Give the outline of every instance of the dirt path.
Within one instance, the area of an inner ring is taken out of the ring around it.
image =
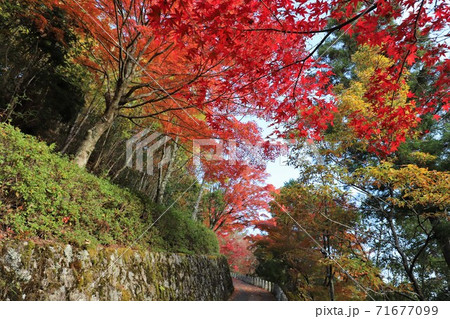
[[[276,301],[275,297],[269,292],[263,289],[246,283],[240,280],[233,278],[233,282],[235,290],[228,301]]]

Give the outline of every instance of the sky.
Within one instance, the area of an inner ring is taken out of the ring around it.
[[[285,182],[287,182],[292,179],[296,179],[299,175],[299,172],[294,168],[283,163],[287,157],[283,156],[279,158],[274,162],[269,162],[267,165],[266,170],[271,176],[267,179],[267,183],[274,185],[277,189],[283,186]]]
[[[287,156],[281,156],[274,162],[268,162],[267,165],[266,170],[271,176],[267,179],[267,183],[273,185],[277,188],[281,187],[287,182],[292,179],[295,179],[299,177],[299,172],[294,168],[286,164]],[[269,126],[270,123],[258,118],[259,119],[252,118],[251,120],[255,121],[262,129],[263,136],[267,136],[271,134],[273,130]],[[309,48],[307,51],[311,50],[319,43],[323,36],[319,34],[316,35],[308,41],[306,47]]]
[[[292,179],[296,179],[299,175],[299,173],[296,169],[286,164],[287,158],[286,156],[280,156],[273,162],[268,162],[266,167],[266,171],[271,175],[267,180],[267,184],[271,184],[278,188],[282,187],[285,183]],[[269,123],[263,120],[259,119],[252,119],[257,123],[260,128],[262,128],[262,134],[264,137],[270,135],[273,129],[269,128]]]

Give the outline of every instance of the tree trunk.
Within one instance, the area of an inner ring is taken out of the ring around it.
[[[392,216],[388,212],[386,217],[392,233],[394,245],[401,258],[404,269],[409,279],[412,284],[418,298],[421,301],[425,300],[424,296],[421,290],[420,286],[414,273],[413,264],[411,267],[407,257],[400,245],[400,243],[395,227]]]
[[[330,301],[334,301],[335,299],[334,284],[334,280],[333,269],[332,265],[329,265],[328,267],[329,285],[329,289]]]
[[[326,283],[328,287],[329,291],[330,301],[334,301],[335,299],[334,284],[334,280],[333,269],[332,265],[327,265],[326,268],[326,279],[327,277]],[[324,251],[323,253],[325,257],[326,258],[331,260],[331,250],[330,239],[328,234],[323,234],[323,245]]]
[[[105,112],[101,119],[90,129],[88,131],[82,143],[78,149],[75,155],[74,162],[80,167],[85,167],[97,143],[102,136],[106,131],[112,124],[115,118],[115,110],[116,108],[112,105],[110,105]]]
[[[430,219],[436,240],[440,248],[444,258],[449,268],[450,268],[450,236],[449,232],[450,228],[450,224],[448,221],[440,219],[436,217],[430,217]]]
[[[197,220],[198,210],[199,212],[199,207],[201,200],[204,189],[204,179],[201,184],[198,196],[195,204],[194,209],[192,213],[192,218],[193,220]]]
[[[173,172],[175,167],[174,164],[178,148],[178,144],[179,137],[176,137],[174,145],[173,145],[165,176],[160,180],[161,182],[159,186],[159,190],[157,198],[157,203],[162,203],[164,199],[165,191],[169,180]],[[160,172],[162,172],[163,168],[164,167],[160,167]]]
[[[84,124],[89,117],[90,114],[94,108],[94,102],[98,92],[96,92],[94,97],[90,103],[85,113],[83,115],[82,112],[78,113],[77,117],[74,122],[70,129],[69,133],[63,146],[60,152],[64,154],[66,153],[68,148],[74,139],[77,135]]]

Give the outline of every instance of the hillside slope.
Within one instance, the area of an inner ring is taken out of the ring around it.
[[[149,202],[145,199],[104,179],[98,177],[79,168],[66,157],[55,153],[52,146],[48,146],[34,137],[23,134],[18,129],[0,122],[0,238],[11,237],[24,239],[47,240],[78,245],[136,245],[160,251],[209,254],[218,252],[218,243],[214,233],[201,224],[190,220],[188,212],[172,209],[168,211]],[[165,214],[152,228],[151,225],[161,214]]]

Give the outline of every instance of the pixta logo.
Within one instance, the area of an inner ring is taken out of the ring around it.
[[[135,163],[134,168],[139,171],[144,172],[144,153],[145,151],[146,165],[146,173],[149,175],[153,175],[153,169],[155,165],[154,160],[154,153],[163,146],[165,147],[164,151],[164,155],[157,165],[160,167],[167,163],[170,159],[171,147],[166,143],[171,139],[170,137],[157,132],[150,134],[150,129],[145,129],[135,135],[126,141],[126,166],[132,168],[133,168],[133,156],[135,153]]]

